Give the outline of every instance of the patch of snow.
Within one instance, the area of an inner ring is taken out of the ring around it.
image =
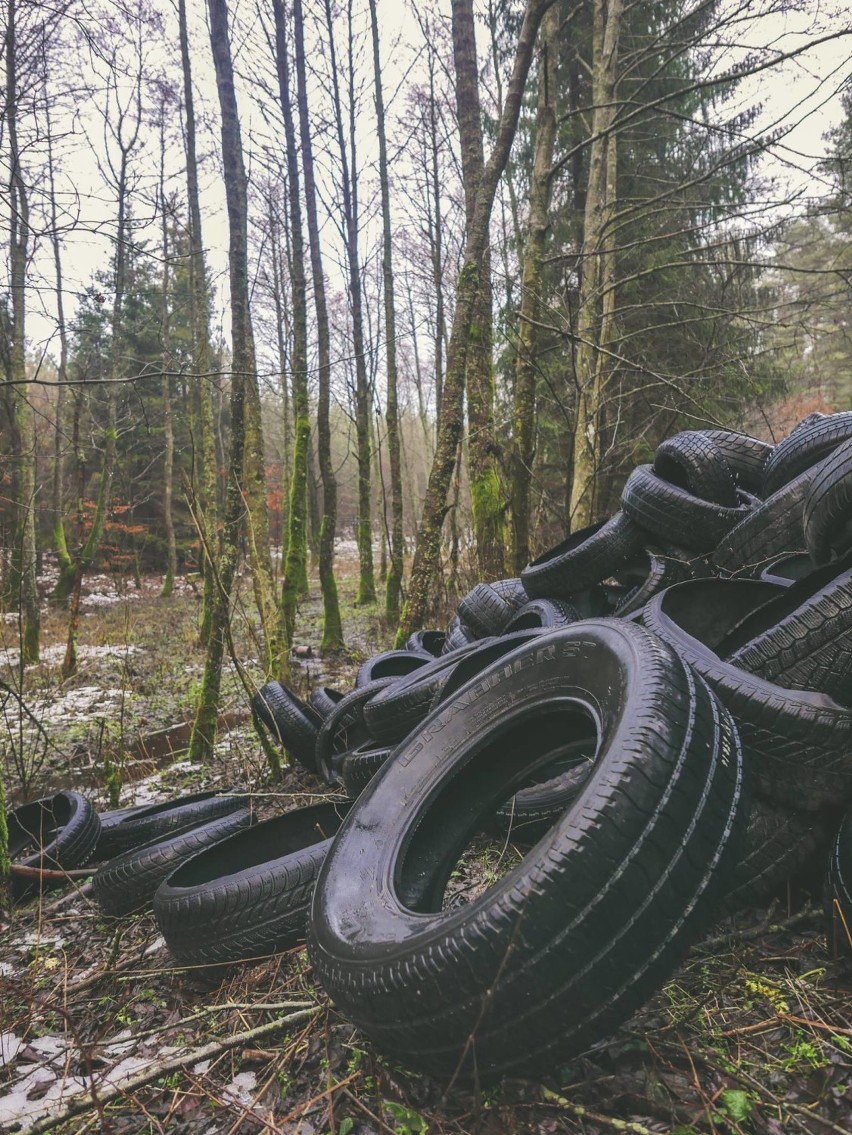
[[[28,1047],[46,1056],[53,1058],[66,1053],[67,1049],[67,1043],[64,1037],[56,1035],[47,1035],[33,1039],[28,1043]]]
[[[144,950],[142,957],[148,957],[158,952],[164,948],[166,944],[163,936],[159,936]]]
[[[193,1074],[198,1075],[203,1075],[208,1071],[212,1063],[211,1058],[197,1063],[192,1069]]]
[[[9,963],[0,961],[0,977],[12,976],[15,972],[14,967]]]
[[[23,1040],[10,1032],[0,1032],[0,1066],[10,1064],[16,1057],[18,1053],[24,1045]]]
[[[32,930],[24,933],[19,937],[16,943],[19,949],[35,946],[42,947],[61,947],[66,940],[59,935],[53,935],[45,934],[37,930]]]
[[[252,1071],[238,1073],[229,1085],[223,1089],[223,1095],[232,1099],[243,1107],[249,1107],[254,1103],[252,1093],[257,1089],[257,1074]]]

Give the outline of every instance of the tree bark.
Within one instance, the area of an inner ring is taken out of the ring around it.
[[[504,574],[504,509],[498,465],[499,453],[494,432],[494,380],[492,362],[492,295],[489,246],[486,238],[476,300],[470,328],[466,362],[470,494],[480,576],[485,580],[499,578]],[[457,117],[460,137],[468,240],[476,206],[477,189],[482,177],[484,161],[478,70],[472,0],[452,0],[452,19]]]
[[[331,359],[329,322],[319,232],[311,128],[308,105],[302,0],[294,0],[295,45],[302,166],[304,172],[306,213],[317,329],[318,369],[317,433],[318,456],[323,492],[323,509],[319,545],[319,571],[324,613],[321,647],[322,652],[341,651],[344,646],[343,633],[334,568],[334,546],[337,518],[337,485],[331,455],[330,402]]]
[[[376,597],[372,548],[371,496],[370,407],[371,402],[364,347],[362,286],[358,246],[358,225],[357,162],[355,142],[355,96],[354,51],[352,23],[352,0],[347,5],[348,29],[347,69],[349,88],[349,138],[348,149],[344,133],[343,114],[334,36],[334,21],[330,0],[324,0],[330,57],[334,116],[341,162],[341,181],[345,227],[349,294],[353,331],[356,379],[355,409],[358,471],[358,511],[356,528],[359,557],[359,582],[356,602],[360,605],[374,602]]]
[[[619,34],[624,0],[594,0],[592,89],[593,103],[589,175],[585,204],[575,367],[577,390],[577,409],[569,521],[574,531],[591,523],[596,507],[596,483],[602,468],[603,455],[605,386],[610,366],[609,354],[614,314],[614,236],[610,230],[616,197],[616,135],[614,127]]]
[[[163,511],[167,542],[167,568],[161,593],[164,598],[172,594],[176,572],[176,542],[172,508],[174,453],[174,436],[171,397],[171,360],[169,292],[170,274],[170,254],[167,201],[165,191],[165,105],[163,105],[161,121],[160,181],[159,192],[161,217],[162,259],[161,297],[162,397],[164,441],[163,488]]]
[[[307,589],[308,471],[310,436],[309,404],[307,381],[307,302],[298,160],[290,90],[290,73],[283,0],[272,0],[275,28],[275,53],[280,100],[285,132],[288,200],[291,248],[290,269],[293,336],[292,365],[293,406],[295,427],[292,477],[288,513],[288,537],[282,593],[282,613],[286,643],[292,645],[298,601]]]
[[[395,627],[399,620],[404,561],[403,507],[397,381],[395,296],[392,260],[392,234],[384,102],[381,75],[381,65],[376,0],[369,0],[373,49],[376,121],[379,146],[379,172],[382,208],[383,240],[382,268],[384,297],[386,376],[387,385],[386,410],[391,497],[390,562],[386,588],[386,616],[388,624]]]
[[[538,96],[535,148],[530,182],[529,223],[523,256],[521,296],[513,407],[513,435],[510,464],[511,548],[511,570],[519,575],[529,560],[530,511],[530,488],[536,441],[536,377],[539,369],[538,344],[542,310],[544,249],[548,230],[552,164],[556,129],[556,78],[560,14],[559,5],[554,5],[543,19],[539,45]]]
[[[528,0],[517,44],[512,74],[498,128],[495,144],[480,180],[462,268],[457,287],[457,299],[449,347],[442,410],[435,455],[430,475],[417,541],[407,599],[397,636],[399,644],[423,624],[428,607],[434,567],[440,552],[441,527],[446,511],[447,495],[463,425],[462,414],[466,357],[488,238],[488,226],[498,183],[506,164],[517,127],[523,94],[532,58],[539,24],[554,0]]]
[[[23,175],[18,138],[17,10],[16,0],[8,0],[6,31],[6,119],[9,153],[10,259],[11,323],[7,376],[10,383],[17,451],[15,556],[20,569],[12,575],[16,585],[14,599],[22,616],[21,662],[25,664],[39,661],[40,617],[37,584],[36,507],[36,457],[32,410],[26,392],[25,324],[26,312],[26,279],[29,244],[29,200]]]

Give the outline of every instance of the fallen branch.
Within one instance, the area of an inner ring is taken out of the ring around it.
[[[94,872],[94,868],[67,869],[53,869],[41,868],[13,863],[10,866],[10,871],[13,876],[51,881],[64,881],[91,877]]]
[[[548,1089],[543,1087],[542,1096],[545,1101],[573,1113],[576,1117],[609,1127],[626,1135],[657,1135],[649,1128],[636,1122],[623,1120],[598,1113],[582,1105],[573,1103],[564,1097]]]
[[[694,947],[694,952],[701,954],[714,952],[720,947],[736,942],[755,940],[769,934],[780,933],[806,924],[817,923],[822,919],[822,912],[808,906],[805,909],[780,922],[729,933],[703,940]]]
[[[165,1075],[191,1064],[217,1056],[221,1053],[280,1030],[287,1025],[316,1015],[321,1011],[319,1007],[294,1013],[248,1030],[209,1043],[179,1055],[172,1056],[114,1084],[109,1084],[98,1090],[98,1106],[103,1107],[120,1097],[146,1086]],[[44,1117],[18,1135],[40,1135],[71,1119],[88,1111],[96,1106],[93,1097],[81,1094],[62,1108]]]

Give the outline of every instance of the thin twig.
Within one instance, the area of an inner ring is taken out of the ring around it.
[[[649,1128],[636,1122],[623,1120],[598,1113],[580,1104],[576,1104],[552,1091],[543,1087],[542,1094],[544,1100],[571,1112],[578,1118],[607,1126],[626,1135],[658,1135]]]

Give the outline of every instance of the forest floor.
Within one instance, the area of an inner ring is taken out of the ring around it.
[[[828,955],[819,913],[804,892],[715,927],[655,998],[614,1036],[540,1083],[511,1081],[481,1093],[451,1091],[382,1057],[328,1002],[299,947],[258,964],[232,968],[215,987],[172,965],[151,913],[118,920],[105,919],[80,883],[71,892],[54,892],[15,909],[0,933],[0,1131],[193,1135],[233,1135],[258,1132],[285,1135],[496,1135],[525,1132],[789,1135],[796,1132],[847,1135],[852,1128],[852,969]],[[197,595],[191,581],[180,580],[172,598],[159,598],[161,579],[145,578],[141,588],[103,577],[87,582],[77,676],[62,684],[58,668],[64,651],[65,615],[45,613],[45,662],[23,672],[17,664],[15,625],[0,625],[0,677],[22,694],[28,713],[21,715],[17,698],[1,700],[9,788],[27,780],[30,793],[78,786],[107,808],[106,781],[120,788],[120,804],[167,799],[179,793],[232,784],[252,792],[263,815],[317,799],[317,782],[293,769],[273,783],[246,713],[247,696],[232,665],[222,695],[231,728],[223,732],[212,764],[200,768],[152,743],[149,735],[189,720],[203,660],[196,643]],[[316,684],[350,685],[358,661],[388,644],[375,608],[354,607],[356,562],[343,548],[338,567],[350,655],[329,665],[316,657],[300,657],[293,683],[303,695]],[[246,612],[237,622],[237,649],[252,678],[259,679],[252,617]],[[299,618],[303,655],[318,642],[319,594],[313,591]],[[482,856],[464,867],[471,881],[482,883],[490,867]]]

